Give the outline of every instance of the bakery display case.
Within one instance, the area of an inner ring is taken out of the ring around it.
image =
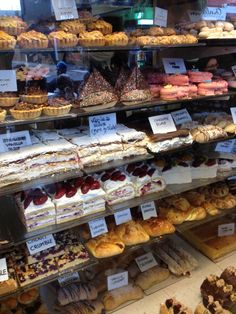
[[[236,171],[235,154],[236,126],[235,33],[235,1],[151,1],[55,1],[9,0],[0,10],[0,243],[0,314],[107,313],[186,313],[225,314],[235,313],[236,303],[235,266],[235,221],[236,205],[235,182]]]

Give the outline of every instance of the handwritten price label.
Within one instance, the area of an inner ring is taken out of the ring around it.
[[[29,133],[29,131],[19,131],[21,132],[16,132],[8,133],[0,135],[0,150],[1,152],[12,151],[20,149],[21,147],[28,146],[32,144],[31,139]]]
[[[78,272],[70,272],[72,273],[67,273],[63,275],[58,278],[58,281],[61,287],[65,286],[66,285],[70,284],[74,282],[76,282],[80,280],[80,277]]]
[[[26,242],[28,250],[29,250],[30,255],[33,255],[42,251],[50,248],[56,246],[55,240],[52,234],[49,235],[33,239]]]
[[[155,204],[154,202],[151,202],[143,204],[140,206],[141,208],[143,219],[144,220],[146,220],[152,217],[157,217],[157,214]]]
[[[183,110],[178,110],[174,112],[171,113],[172,116],[174,120],[176,125],[180,125],[186,122],[192,121],[192,119],[188,111],[186,110],[188,109],[181,109]]]
[[[17,91],[16,74],[17,73],[13,70],[0,70],[0,92],[15,91]]]
[[[235,223],[227,223],[229,224],[224,224],[218,225],[218,237],[221,237],[233,235],[235,232]]]
[[[119,225],[129,221],[132,220],[131,212],[129,208],[118,212],[114,214],[116,225]]]
[[[9,279],[8,271],[7,267],[6,258],[2,258],[1,260],[0,258],[0,282],[1,282],[5,281]]]
[[[154,266],[158,265],[156,260],[151,252],[148,253],[143,255],[136,258],[135,259],[136,262],[141,272],[144,272],[151,268],[155,267]]]
[[[211,20],[209,21],[218,20],[226,20],[226,8],[224,7],[206,7],[204,11],[202,12],[201,17],[204,20]]]
[[[78,19],[78,14],[76,5],[75,0],[51,0],[56,19],[57,20]]]
[[[124,272],[123,272],[113,275],[107,277],[107,283],[108,291],[122,287],[128,285],[128,272],[126,271]]]
[[[171,114],[163,114],[165,115],[160,115],[148,118],[153,132],[155,134],[164,134],[170,132],[176,131],[176,127],[172,117]]]
[[[117,121],[115,112],[110,114],[107,114],[89,117],[89,124],[90,132],[90,136],[93,137],[99,136],[107,134],[115,133],[116,129]]]
[[[168,11],[164,9],[157,7],[155,7],[155,11],[154,24],[157,25],[161,26],[162,27],[166,27],[167,25],[167,23]]]
[[[103,218],[99,219],[96,219],[92,221],[89,222],[90,233],[91,233],[92,238],[93,238],[100,235],[108,232],[108,231],[105,219]]]
[[[165,73],[170,74],[175,74],[186,73],[186,67],[183,59],[181,58],[163,58],[162,60],[164,67]]]

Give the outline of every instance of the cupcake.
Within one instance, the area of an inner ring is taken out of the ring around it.
[[[58,98],[54,98],[50,99],[43,109],[43,114],[44,114],[48,116],[55,116],[68,114],[71,109],[72,105],[68,101],[63,98],[59,98],[58,96]]]
[[[19,100],[19,98],[16,93],[12,92],[3,92],[5,93],[0,93],[0,107],[4,108],[13,107]]]
[[[22,102],[18,104],[12,109],[10,109],[10,113],[13,117],[14,119],[21,120],[29,120],[37,118],[41,115],[42,111],[42,108],[34,104],[24,103],[26,102]]]
[[[24,102],[26,102],[32,104],[43,104],[47,102],[48,101],[48,97],[47,92],[42,90],[38,87],[29,87],[31,88],[26,88],[27,91],[26,94],[24,94],[20,95],[21,100]]]

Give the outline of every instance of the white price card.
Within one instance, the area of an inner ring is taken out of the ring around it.
[[[171,114],[162,114],[164,115],[160,115],[151,117],[148,118],[153,132],[155,134],[163,134],[171,132],[176,131],[176,127]]]
[[[136,258],[135,259],[136,262],[141,272],[144,272],[153,267],[158,265],[157,261],[156,260],[151,252],[150,252]]]
[[[1,260],[0,258],[0,282],[1,282],[5,281],[9,279],[8,271],[7,267],[6,258],[2,258]]]
[[[235,77],[236,75],[236,65],[232,66],[231,68],[234,74]]]
[[[206,7],[203,11],[201,15],[201,19],[203,20],[207,20],[214,21],[221,20],[225,21],[226,19],[226,7]]]
[[[176,125],[180,125],[186,122],[192,121],[192,119],[189,113],[186,108],[184,109],[178,110],[171,113],[172,116]]]
[[[236,124],[236,107],[231,107],[230,110],[231,110],[231,114],[233,119],[234,124]]]
[[[201,11],[197,10],[187,10],[188,15],[191,22],[199,22],[197,21],[201,20]]]
[[[155,205],[154,201],[151,202],[143,204],[141,204],[140,208],[141,208],[143,219],[144,220],[146,220],[152,217],[157,217],[157,214]]]
[[[118,273],[107,277],[107,285],[108,291],[128,285],[128,272],[126,271],[124,272]]]
[[[60,286],[64,286],[80,280],[80,277],[78,272],[71,272],[61,275],[58,279],[58,283],[59,281]]]
[[[89,124],[90,132],[90,136],[93,137],[99,136],[107,134],[115,133],[116,129],[117,121],[116,117],[116,113],[112,113],[110,114],[99,115],[95,116],[89,117]]]
[[[16,74],[15,70],[0,70],[0,92],[17,91],[17,87]]]
[[[181,58],[163,58],[162,60],[164,67],[165,73],[170,74],[175,74],[186,73],[186,67],[183,59]]]
[[[36,238],[32,240],[30,240],[26,242],[29,253],[32,255],[36,254],[42,251],[50,248],[56,246],[56,243],[54,238],[52,234],[50,234],[45,236]]]
[[[52,2],[53,9],[55,14],[56,20],[60,20],[77,19],[78,17],[78,13],[75,0],[51,0]]]
[[[123,210],[118,212],[114,214],[114,218],[115,218],[116,225],[119,225],[127,222],[131,220],[132,220],[132,218],[130,208]]]
[[[101,219],[96,219],[89,222],[89,226],[92,239],[93,238],[100,235],[108,232],[107,226],[106,222],[104,218],[99,218]]]
[[[30,136],[29,131],[21,131],[17,132],[11,132],[4,134],[0,135],[0,152],[4,152],[17,150],[25,146],[29,146],[32,144]]]
[[[218,225],[218,237],[221,237],[233,235],[235,232],[235,223],[227,223],[229,224],[224,224]]]
[[[235,143],[235,140],[229,140],[225,141],[217,143],[216,148],[215,146],[215,150],[216,152],[227,153],[231,153],[233,151]]]
[[[154,20],[154,24],[162,27],[166,27],[167,25],[168,10],[163,9],[158,7],[155,7],[155,13]]]

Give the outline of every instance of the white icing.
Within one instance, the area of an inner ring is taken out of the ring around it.
[[[217,176],[217,174],[218,164],[216,164],[211,166],[203,165],[202,165],[198,167],[191,167],[192,179],[200,179],[213,178]]]
[[[115,142],[117,142],[121,143],[121,136],[118,135],[114,133],[109,133],[101,136],[99,136],[98,140],[100,145],[104,145],[111,144]]]
[[[136,141],[140,141],[144,139],[146,135],[144,132],[137,131],[134,129],[130,129],[126,128],[124,129],[118,130],[117,133],[121,136],[122,140],[122,141],[127,142],[131,141],[134,142]]]
[[[154,143],[148,143],[147,147],[153,152],[158,153],[156,152],[164,151],[176,148],[181,146],[185,144],[191,144],[193,141],[192,136],[190,135],[186,137],[176,137],[172,139],[162,141]]]
[[[125,186],[124,186],[118,189],[110,191],[107,194],[107,200],[108,204],[113,204],[125,201],[126,200],[131,199],[135,197],[135,192],[134,187],[130,184]]]
[[[162,173],[162,176],[166,183],[167,184],[179,184],[188,183],[192,182],[192,178],[191,171],[190,167],[175,166],[170,169]]]

